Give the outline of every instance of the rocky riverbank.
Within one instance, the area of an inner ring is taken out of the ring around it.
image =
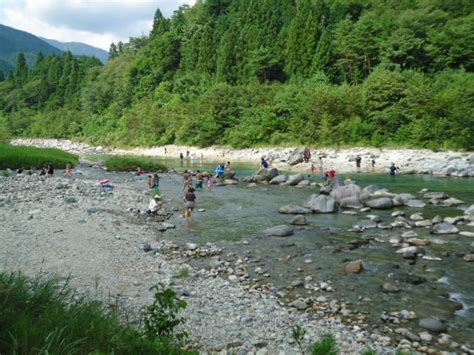
[[[150,217],[137,211],[146,207],[148,198],[129,175],[124,174],[121,180],[115,179],[115,190],[103,190],[91,176],[91,168],[83,168],[74,178],[27,176],[0,177],[0,266],[2,271],[19,270],[29,275],[41,273],[50,274],[66,280],[81,293],[103,298],[111,307],[124,306],[137,314],[142,306],[151,302],[152,298],[149,288],[160,281],[175,288],[188,304],[185,314],[192,342],[202,351],[215,352],[225,349],[240,354],[254,353],[261,354],[273,353],[295,354],[298,350],[291,337],[292,326],[301,325],[307,330],[306,344],[317,340],[323,334],[330,333],[336,337],[341,353],[360,353],[369,347],[378,350],[380,354],[390,352],[390,338],[364,330],[363,322],[347,327],[336,318],[323,312],[315,312],[315,307],[303,307],[298,303],[289,308],[282,305],[274,293],[236,282],[235,275],[223,279],[215,269],[194,269],[185,263],[192,258],[216,256],[226,252],[210,244],[200,245],[189,243],[183,246],[165,240],[162,236],[172,225],[166,222],[167,215],[177,208],[176,196],[167,196],[167,212],[158,217]],[[163,180],[176,178],[171,175],[163,175]],[[188,272],[182,273],[184,267]]]
[[[261,157],[269,159],[274,167],[285,170],[309,173],[313,163],[319,172],[320,164],[318,157],[322,157],[323,165],[323,170],[333,169],[340,173],[358,173],[355,162],[356,155],[361,157],[361,172],[385,173],[387,168],[393,163],[400,168],[399,173],[404,174],[429,174],[445,176],[468,177],[474,177],[474,152],[434,152],[429,150],[405,149],[353,148],[316,148],[311,150],[312,157],[310,162],[303,162],[303,148],[259,148],[237,149],[222,147],[216,147],[200,148],[188,146],[167,145],[162,147],[106,150],[110,153],[142,155],[178,159],[181,152],[188,159],[211,161],[251,162],[259,165]],[[11,144],[28,145],[43,147],[54,147],[81,154],[101,153],[105,151],[103,147],[94,147],[84,144],[64,140],[42,139],[15,139]],[[375,167],[370,163],[375,159]]]

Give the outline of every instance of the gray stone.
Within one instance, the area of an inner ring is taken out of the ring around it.
[[[405,239],[406,238],[414,238],[418,236],[418,234],[414,231],[408,231],[403,233],[402,233],[401,237]]]
[[[459,199],[457,199],[452,197],[447,199],[446,199],[441,203],[445,206],[447,206],[449,207],[461,205],[465,203],[465,202]]]
[[[474,260],[474,254],[466,254],[463,258],[463,260],[470,262],[473,262]]]
[[[275,184],[275,185],[279,184],[284,183],[287,181],[288,177],[287,175],[282,174],[277,176],[276,176],[270,180],[269,184]]]
[[[295,205],[286,205],[279,208],[279,213],[286,214],[307,214],[312,213],[311,209]]]
[[[464,213],[466,215],[473,215],[474,217],[474,204],[472,205],[465,210]]]
[[[405,247],[400,249],[396,251],[396,253],[401,254],[403,258],[410,259],[415,259],[419,251],[418,247],[414,246],[408,246],[410,247]]]
[[[394,211],[391,215],[391,217],[395,217],[404,216],[405,214],[405,212],[401,211]]]
[[[448,217],[444,218],[444,222],[451,224],[455,224],[459,223],[459,222],[464,220],[464,216],[458,216],[454,217]]]
[[[345,271],[347,274],[351,274],[358,273],[362,272],[364,269],[363,265],[362,260],[354,260],[356,261],[352,261],[345,264]]]
[[[304,205],[304,207],[310,208],[313,212],[326,213],[332,213],[336,211],[337,209],[336,201],[332,198],[328,196],[324,195],[312,194],[308,200]]]
[[[186,247],[187,249],[192,251],[198,249],[198,244],[194,243],[189,243],[191,242],[187,243],[186,242]]]
[[[419,221],[424,220],[424,218],[420,213],[417,213],[410,215],[410,220],[415,221]]]
[[[294,186],[298,184],[300,182],[304,180],[304,178],[303,174],[299,173],[294,175],[289,176],[289,177],[286,183],[287,185]]]
[[[310,185],[310,181],[308,180],[303,180],[299,182],[296,186],[297,187],[309,187]]]
[[[432,218],[432,223],[434,224],[443,222],[443,218],[440,216],[438,215]]]
[[[359,198],[354,196],[355,197],[350,197],[342,198],[340,201],[340,203],[341,207],[348,208],[354,208],[358,209],[363,207],[363,205]]]
[[[366,186],[363,190],[363,192],[365,192],[369,194],[369,195],[372,194],[377,191],[380,190],[380,187],[375,185],[370,185]]]
[[[406,240],[407,243],[411,245],[418,246],[426,246],[431,244],[431,241],[429,240],[417,238],[410,238]]]
[[[423,197],[427,199],[445,199],[449,197],[445,192],[428,192],[424,194]]]
[[[459,232],[459,230],[453,225],[452,224],[443,222],[444,223],[440,223],[433,226],[432,231],[433,234],[454,234]]]
[[[73,203],[77,203],[77,199],[74,197],[72,196],[67,197],[65,199],[65,203],[69,203],[69,204]]]
[[[408,200],[405,204],[406,206],[414,208],[422,208],[426,206],[426,202],[425,204],[423,201],[416,199],[411,199],[413,200]]]
[[[278,169],[274,168],[262,168],[257,172],[256,176],[260,178],[254,180],[258,181],[269,181],[273,179],[275,177],[279,175]]]
[[[306,225],[308,223],[304,215],[295,215],[289,222],[290,224],[295,225]]]
[[[447,331],[447,327],[438,319],[434,318],[424,318],[419,320],[419,323],[418,323],[420,327],[428,330],[435,333],[440,333],[445,332]]]
[[[459,233],[459,234],[467,237],[474,237],[474,232],[466,231],[462,231],[460,232]]]
[[[374,209],[388,209],[392,208],[394,204],[393,203],[392,199],[385,197],[367,201],[365,204],[367,206]]]
[[[395,331],[395,332],[412,341],[419,341],[420,339],[418,336],[407,329],[405,328],[397,328]]]
[[[304,149],[302,148],[297,148],[290,154],[287,160],[287,163],[290,165],[295,165],[300,163],[303,162],[304,158]]]
[[[383,284],[382,288],[384,292],[389,293],[396,293],[400,292],[401,289],[397,286],[391,283],[387,282]]]
[[[359,197],[361,193],[361,188],[357,185],[353,183],[349,184],[335,187],[331,192],[330,195],[332,197],[338,202],[340,202],[344,199],[348,198],[352,198],[358,201],[357,205],[361,205],[360,201]],[[356,207],[359,208],[363,206],[361,206],[360,207]]]
[[[401,199],[404,205],[407,201],[414,199],[416,199],[417,198],[413,195],[409,193],[401,193],[397,196]]]
[[[415,224],[416,227],[429,227],[433,225],[433,222],[432,221],[427,219],[427,220],[416,221]]]
[[[308,308],[308,307],[307,303],[301,300],[296,300],[291,303],[290,302],[290,306],[295,308],[299,310],[304,310]]]
[[[377,224],[375,221],[369,220],[361,220],[363,221],[359,221],[354,227],[357,227],[363,230],[375,228],[377,228]]]
[[[148,243],[144,243],[142,247],[143,251],[146,252],[152,251],[152,249],[150,243],[146,242]]]
[[[273,227],[272,227],[265,230],[264,233],[265,234],[269,236],[276,236],[280,237],[289,236],[293,234],[295,230],[291,227],[286,225],[278,225]]]

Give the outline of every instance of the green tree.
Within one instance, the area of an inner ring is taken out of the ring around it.
[[[28,68],[26,64],[26,62],[25,55],[21,52],[20,52],[17,57],[17,61],[15,75],[15,80],[18,85],[21,85],[25,83],[28,77]]]

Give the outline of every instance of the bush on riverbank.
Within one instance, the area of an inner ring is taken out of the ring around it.
[[[136,171],[138,168],[142,168],[146,171],[150,171],[154,172],[159,171],[166,171],[166,166],[159,162],[154,159],[145,157],[135,156],[111,156],[106,159],[105,164],[108,170],[117,171]]]
[[[127,322],[120,322],[118,313],[105,309],[104,305],[97,301],[87,301],[83,298],[79,298],[69,287],[61,287],[52,280],[30,279],[19,274],[10,274],[0,273],[0,353],[9,354],[22,354],[39,353],[62,354],[108,353],[125,354],[183,354],[191,352],[183,350],[180,344],[171,337],[147,333],[135,329]]]
[[[77,164],[78,160],[78,156],[55,148],[40,148],[21,146],[16,146],[8,144],[0,144],[0,169],[17,169],[22,167],[27,168],[35,167],[38,168],[42,167],[45,163],[51,163],[56,168],[64,168],[69,161],[73,166]]]

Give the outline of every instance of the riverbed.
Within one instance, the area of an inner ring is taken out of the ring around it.
[[[292,186],[280,186],[260,185],[252,188],[242,183],[235,186],[216,187],[211,191],[198,191],[198,207],[206,212],[196,212],[192,220],[184,219],[176,213],[170,221],[178,227],[164,234],[164,238],[184,244],[190,242],[200,244],[211,242],[227,251],[227,257],[223,256],[219,259],[235,265],[236,260],[242,260],[249,275],[249,283],[264,287],[273,286],[283,301],[288,303],[299,297],[314,298],[323,297],[337,303],[334,315],[342,319],[351,319],[351,312],[365,314],[372,329],[384,329],[388,334],[398,327],[406,327],[415,333],[422,331],[417,324],[418,318],[435,317],[446,322],[453,342],[473,347],[474,331],[474,284],[472,280],[473,263],[463,261],[463,256],[472,249],[473,238],[460,235],[432,235],[429,228],[417,228],[418,237],[431,240],[431,245],[424,247],[425,254],[442,260],[406,260],[394,252],[398,249],[388,242],[391,237],[398,236],[405,230],[395,229],[391,230],[369,229],[360,234],[347,231],[351,226],[366,218],[368,214],[376,214],[385,222],[391,222],[393,211],[403,211],[407,217],[414,213],[422,213],[424,218],[458,216],[463,214],[461,207],[445,207],[429,205],[423,208],[400,207],[389,210],[374,211],[349,215],[341,213],[329,214],[315,214],[307,216],[309,224],[297,229],[293,236],[282,238],[264,236],[263,231],[272,226],[288,223],[292,216],[278,213],[278,207],[289,204],[302,205],[317,188],[296,188]],[[422,197],[421,189],[446,192],[449,196],[461,199],[468,206],[474,202],[474,179],[409,175],[391,176],[383,174],[357,174],[341,175],[342,179],[350,177],[362,187],[373,184],[396,193],[410,193]],[[212,171],[216,164],[168,159],[164,163],[181,171],[185,169]],[[182,192],[182,182],[179,176],[162,182],[161,188],[164,195],[179,196]],[[365,271],[356,275],[344,273],[344,263],[362,259]],[[250,175],[257,168],[252,164],[238,163],[233,166],[239,177]],[[399,317],[387,317],[390,313],[402,311],[415,312],[416,319],[404,320]],[[211,268],[213,259],[191,259],[192,266]],[[401,291],[394,293],[382,292],[383,283],[394,284]],[[368,242],[355,249],[351,243],[365,238]],[[461,224],[456,225],[460,230],[473,231],[473,227]],[[330,285],[330,292],[319,287],[322,282]],[[320,174],[315,174],[310,181],[321,182]],[[341,303],[350,311],[341,314]],[[299,281],[301,286],[290,287]]]

